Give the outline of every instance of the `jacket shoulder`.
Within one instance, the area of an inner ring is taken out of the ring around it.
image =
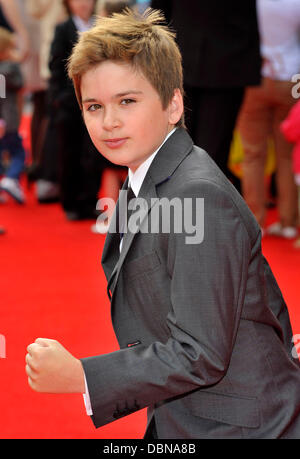
[[[252,213],[243,198],[207,153],[206,151],[194,145],[190,153],[181,163],[174,173],[169,184],[169,193],[175,196],[184,197],[188,196],[195,197],[202,197],[209,204],[213,200],[219,202],[219,205],[225,207],[230,206],[234,208],[236,212],[243,221],[249,235],[251,241],[254,243],[257,238],[260,229]]]

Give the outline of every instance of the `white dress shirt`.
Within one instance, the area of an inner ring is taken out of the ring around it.
[[[175,127],[165,138],[163,142],[155,152],[150,156],[137,168],[135,172],[132,172],[129,168],[128,171],[129,182],[128,184],[132,189],[136,197],[137,197],[149,168],[156,155],[162,146],[175,131],[176,129]]]
[[[135,172],[133,172],[128,168],[128,177],[129,179],[128,184],[132,189],[136,197],[137,197],[139,193],[144,180],[150,166],[156,155],[162,146],[175,131],[177,129],[175,128],[170,132],[169,132],[162,143],[156,151],[150,156],[137,168]],[[85,405],[87,414],[91,416],[93,414],[88,390],[87,381],[84,375],[85,383],[85,392],[83,395]],[[123,238],[120,244],[120,249],[121,251]]]

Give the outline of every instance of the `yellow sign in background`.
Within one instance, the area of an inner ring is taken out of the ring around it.
[[[235,130],[231,147],[229,159],[229,168],[237,177],[242,178],[242,162],[244,157],[244,153],[239,131]],[[268,149],[266,167],[265,171],[266,175],[270,175],[274,172],[275,168],[275,158],[274,143],[271,137],[268,141]]]

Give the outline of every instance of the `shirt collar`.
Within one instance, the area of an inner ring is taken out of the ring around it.
[[[86,22],[84,21],[78,16],[73,15],[72,18],[77,30],[80,32],[84,32],[88,30],[93,26],[94,22],[94,17],[92,17]]]
[[[128,184],[132,189],[136,197],[138,195],[145,177],[148,171],[150,166],[156,155],[162,146],[175,131],[177,129],[175,128],[170,132],[169,132],[162,143],[156,151],[150,156],[139,166],[135,172],[132,172],[129,168],[128,171],[128,176],[129,180]]]

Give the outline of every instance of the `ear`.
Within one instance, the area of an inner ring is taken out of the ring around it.
[[[182,116],[184,109],[183,99],[181,91],[179,89],[175,89],[174,92],[173,96],[170,102],[168,107],[169,123],[175,126]]]

